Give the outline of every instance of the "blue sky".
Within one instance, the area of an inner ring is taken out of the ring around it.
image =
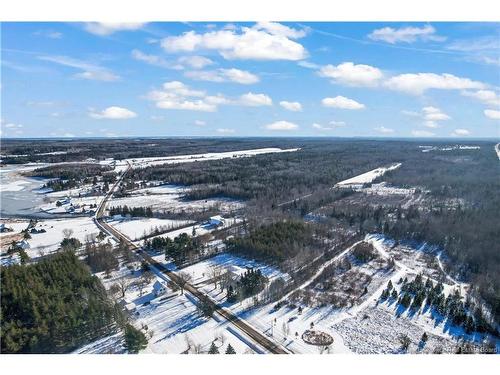
[[[500,137],[500,24],[496,23],[132,23],[115,24],[93,23],[1,23],[1,69],[2,137],[205,136],[295,136],[436,137]]]

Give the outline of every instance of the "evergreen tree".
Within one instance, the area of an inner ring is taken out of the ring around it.
[[[146,337],[143,332],[137,329],[130,324],[125,325],[125,346],[129,353],[136,354],[147,346],[148,341]]]
[[[390,279],[387,285],[387,289],[390,291],[393,287],[392,281]]]
[[[215,345],[213,341],[208,352],[208,354],[219,354],[219,350],[218,349]]]
[[[421,338],[421,340],[424,344],[425,343],[428,341],[428,336],[426,332],[424,332]]]
[[[234,349],[231,345],[232,344],[228,344],[225,354],[236,354],[235,350]]]

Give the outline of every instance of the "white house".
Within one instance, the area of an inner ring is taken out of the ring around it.
[[[167,288],[164,284],[157,280],[153,285],[153,294],[157,297],[158,297],[166,293],[167,292]]]
[[[216,226],[220,226],[224,225],[225,221],[225,220],[222,216],[218,215],[210,217],[209,222],[210,225]]]
[[[128,313],[131,314],[136,312],[136,305],[132,302],[127,304],[124,306],[124,310]]]
[[[59,200],[55,203],[59,203],[61,205],[69,204],[71,202],[71,198],[70,198],[66,196],[62,199]]]

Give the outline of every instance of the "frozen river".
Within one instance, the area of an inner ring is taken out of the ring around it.
[[[39,189],[43,186],[46,181],[42,179],[24,177],[20,173],[27,171],[43,166],[38,164],[36,165],[10,165],[0,168],[0,193],[1,197],[0,204],[0,216],[3,218],[7,217],[26,216],[34,216],[45,217],[47,215],[39,211],[38,206],[43,203],[44,194],[40,194]]]

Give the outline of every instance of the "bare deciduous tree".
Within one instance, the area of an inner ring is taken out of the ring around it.
[[[119,289],[118,289],[121,294],[121,298],[124,298],[125,296],[126,291],[132,286],[132,284],[129,279],[123,278],[122,278],[118,280],[118,282],[114,285],[117,285]]]
[[[62,231],[64,238],[70,238],[73,234],[74,233],[73,229],[66,228],[62,230]]]
[[[178,272],[178,278],[177,282],[180,288],[181,292],[181,294],[184,294],[184,289],[187,283],[188,283],[191,281],[192,277],[189,273],[184,272],[180,272],[179,274]]]
[[[222,273],[223,271],[221,267],[217,265],[211,265],[209,269],[209,275],[214,285],[214,289],[216,289],[218,283],[221,278]]]

